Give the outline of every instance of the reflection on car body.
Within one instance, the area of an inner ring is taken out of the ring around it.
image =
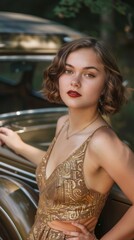
[[[33,54],[37,53],[43,54],[48,52],[49,54],[56,53],[58,48],[64,43],[70,41],[83,35],[83,34],[72,29],[68,27],[57,23],[50,20],[24,14],[4,12],[0,12],[0,53],[2,54],[6,52],[9,54],[16,53],[23,53],[21,54],[29,53]]]

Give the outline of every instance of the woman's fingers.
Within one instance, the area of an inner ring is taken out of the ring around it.
[[[10,129],[9,128],[1,127],[0,130],[0,145],[4,145],[2,144],[8,145],[6,146],[14,150],[18,146],[20,145],[22,141],[18,134]]]
[[[8,138],[6,137],[10,138],[11,135],[12,137],[13,131],[10,129],[1,127],[0,130],[0,138],[1,142],[3,142]]]
[[[74,231],[64,231],[64,234],[68,236],[67,239],[70,240],[92,240],[94,239],[94,235],[89,232],[84,225],[74,222],[72,222],[72,226],[73,225],[80,229],[81,231],[82,232]]]
[[[72,222],[72,226],[73,225],[77,227],[81,230],[81,232],[88,235],[88,236],[91,235],[84,225],[74,222]]]
[[[3,127],[0,127],[0,133],[6,136],[11,135],[13,132],[11,129]],[[1,136],[2,136],[2,135],[1,134]]]

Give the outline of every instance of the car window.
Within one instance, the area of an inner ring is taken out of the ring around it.
[[[53,58],[53,56],[30,56],[26,55],[28,56],[17,56],[12,57],[8,56],[8,61],[6,58],[3,62],[3,60],[0,60],[0,113],[12,112],[14,111],[45,107],[46,104],[48,104],[46,100],[44,103],[44,99],[43,96],[40,91],[42,89],[43,75],[44,70],[49,66]]]
[[[43,61],[41,62],[37,62],[35,67],[34,76],[33,74],[32,89],[35,91],[40,91],[42,89],[43,77],[44,70],[50,65],[50,61]]]
[[[20,71],[17,67],[17,66],[15,67],[14,63],[9,61],[0,61],[0,82],[11,85],[15,85],[17,84],[21,81],[22,71]]]
[[[32,88],[35,90],[40,90],[40,89],[42,85],[43,77],[43,73],[46,68],[47,68],[51,61],[50,60],[38,61],[37,60],[32,62],[33,61],[26,61],[22,60],[24,61],[10,61],[0,62],[0,82],[4,84],[12,85],[16,85],[20,83],[22,81],[24,81],[23,77],[24,73],[28,72],[30,73],[31,71],[31,79],[28,80],[32,83],[31,84]]]

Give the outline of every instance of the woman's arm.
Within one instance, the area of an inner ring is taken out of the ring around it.
[[[91,151],[91,148],[94,153],[95,158],[99,166],[101,166],[108,174],[117,184],[128,198],[131,201],[132,205],[129,209],[114,227],[106,234],[100,239],[103,240],[130,240],[134,239],[134,155],[132,151],[122,142],[120,140],[112,131],[108,129],[104,131],[96,133],[94,138],[90,145],[90,149]]]
[[[17,154],[22,156],[32,162],[37,165],[41,162],[42,158],[45,154],[46,152],[30,145],[22,141],[22,140],[18,134],[10,129],[3,127],[1,127],[0,130],[0,145],[2,145],[4,144],[11,149]],[[68,117],[67,115],[60,117],[57,123],[56,130],[56,134],[58,134],[58,133]]]
[[[42,158],[45,153],[45,151],[41,150],[23,142],[19,135],[15,132],[10,129],[3,127],[1,127],[0,130],[0,145],[2,145],[4,144],[12,150],[17,154],[22,156],[32,162],[37,165],[41,162]]]

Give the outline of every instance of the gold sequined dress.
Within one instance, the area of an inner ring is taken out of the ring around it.
[[[86,150],[88,144],[91,138],[91,136],[85,140],[83,144],[68,157],[64,162],[57,166],[55,170],[52,173],[49,178],[46,178],[46,165],[53,147],[57,138],[55,137],[52,142],[46,154],[43,158],[41,163],[38,167],[36,172],[37,180],[38,185],[40,193],[39,202],[34,224],[28,236],[27,240],[63,240],[68,238],[61,230],[57,230],[50,227],[48,223],[55,221],[63,222],[64,223],[68,223],[71,221],[76,221],[85,225],[90,232],[94,231],[99,216],[107,198],[107,194],[102,194],[92,189],[87,188],[84,180],[83,169],[83,163]]]

